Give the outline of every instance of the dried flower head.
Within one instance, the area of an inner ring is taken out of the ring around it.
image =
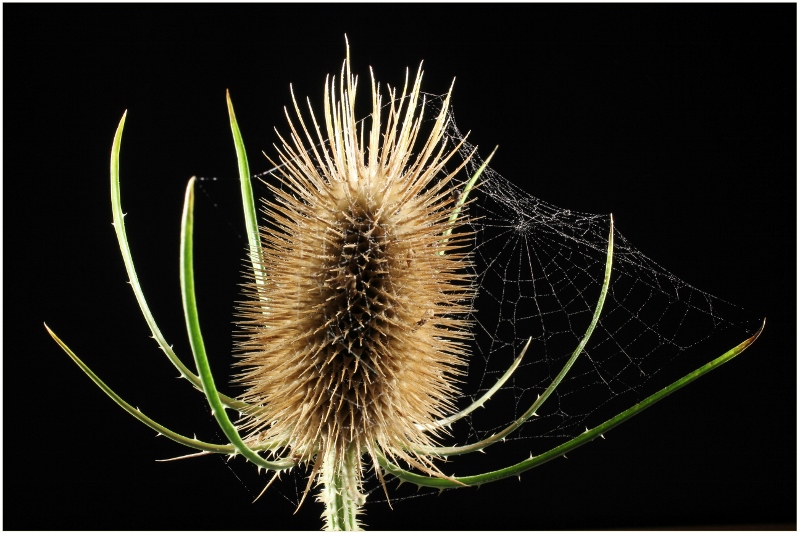
[[[463,340],[470,338],[468,314],[475,286],[468,268],[467,233],[459,230],[466,218],[454,205],[454,172],[447,174],[443,168],[458,147],[448,152],[443,141],[450,93],[420,148],[416,144],[423,125],[420,98],[421,69],[408,93],[408,75],[400,97],[390,88],[388,105],[383,109],[379,87],[372,78],[372,110],[370,118],[358,124],[354,113],[357,81],[351,74],[348,54],[336,92],[336,79],[325,81],[324,132],[311,111],[311,130],[294,101],[299,129],[287,111],[292,136],[277,149],[280,186],[270,186],[275,201],[265,203],[270,225],[261,229],[263,255],[247,291],[249,300],[241,304],[244,332],[239,347],[243,371],[238,379],[247,387],[242,399],[259,408],[242,422],[251,441],[278,440],[298,461],[313,465],[309,483],[320,469],[338,470],[344,463],[369,455],[378,472],[376,453],[401,459],[434,475],[440,475],[430,458],[416,450],[434,444],[438,426],[432,422],[452,412],[457,376],[462,373],[468,349]]]

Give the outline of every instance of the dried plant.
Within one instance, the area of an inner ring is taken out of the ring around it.
[[[134,292],[156,340],[183,377],[204,392],[229,444],[211,444],[179,435],[150,419],[115,394],[48,328],[54,339],[109,396],[136,418],[167,437],[203,453],[240,454],[259,467],[277,473],[302,465],[310,471],[304,497],[315,482],[320,483],[326,529],[358,530],[360,512],[365,500],[361,479],[365,468],[372,468],[381,481],[388,475],[423,486],[446,488],[473,486],[520,474],[596,438],[749,347],[758,333],[718,358],[606,422],[549,451],[500,470],[464,477],[446,476],[437,465],[439,458],[481,450],[511,434],[540,408],[564,378],[595,330],[608,292],[613,256],[613,224],[610,219],[604,278],[591,322],[563,369],[521,417],[491,437],[468,446],[440,447],[444,429],[485,403],[512,376],[531,340],[496,384],[464,411],[454,412],[458,378],[464,371],[471,337],[470,313],[476,282],[471,273],[466,207],[486,164],[461,186],[452,179],[464,164],[448,174],[443,167],[457,149],[447,150],[442,141],[450,93],[421,147],[414,151],[423,124],[418,109],[422,72],[398,94],[390,88],[388,111],[382,107],[380,89],[372,79],[372,113],[369,121],[355,122],[356,79],[350,73],[349,56],[344,64],[337,92],[335,78],[326,84],[324,125],[320,125],[312,112],[308,123],[295,101],[296,118],[288,117],[291,133],[278,152],[279,184],[269,185],[275,199],[263,206],[269,222],[258,230],[249,170],[242,139],[229,98],[228,105],[239,160],[243,201],[249,241],[251,276],[240,309],[239,380],[247,389],[238,400],[218,393],[206,357],[194,295],[192,223],[195,179],[190,180],[186,193],[181,236],[181,283],[186,321],[197,370],[197,376],[177,358],[155,323],[139,285],[127,241],[120,202],[118,167],[124,115],[114,138],[111,166],[112,202],[116,232]],[[244,415],[236,427],[225,411],[232,408]],[[401,462],[417,469],[417,474],[400,467]]]

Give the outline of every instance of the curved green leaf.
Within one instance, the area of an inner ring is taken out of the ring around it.
[[[445,418],[441,419],[429,424],[418,424],[416,428],[426,430],[432,430],[437,428],[446,427],[470,414],[470,413],[483,406],[507,381],[518,367],[531,343],[532,339],[530,337],[518,356],[506,371],[490,389],[477,400],[465,409]]]
[[[54,340],[94,383],[116,403],[135,418],[160,434],[182,445],[199,450],[212,453],[231,454],[236,453],[236,449],[230,444],[225,445],[210,443],[183,436],[150,419],[139,410],[128,403],[119,396],[98,377],[46,324],[45,328]],[[271,450],[278,449],[282,445],[272,443],[270,444],[263,444],[256,448],[260,450]],[[287,461],[287,467],[292,465]]]
[[[257,284],[263,284],[263,278],[259,274],[262,255],[254,196],[252,188],[249,165],[243,139],[235,115],[229,91],[226,91],[226,98],[232,134],[237,156],[244,215],[249,247],[250,259]]]
[[[569,371],[586,346],[598,323],[607,295],[611,277],[613,258],[613,236],[614,230],[613,217],[610,217],[610,228],[606,254],[605,271],[600,293],[592,318],[583,337],[567,362],[559,373],[546,389],[543,394],[538,397],[525,413],[501,431],[488,438],[470,445],[453,447],[421,447],[419,451],[426,454],[445,456],[462,454],[474,451],[481,451],[486,447],[503,439],[517,429],[526,421],[533,416],[555,390]]]
[[[712,361],[694,371],[614,417],[592,429],[588,429],[579,436],[544,453],[499,470],[471,476],[444,478],[429,477],[407,471],[392,463],[382,456],[378,457],[380,466],[387,472],[402,480],[422,486],[437,488],[458,488],[462,486],[476,486],[501,479],[518,476],[526,471],[564,455],[604,434],[695,380],[734,358],[745,350],[756,340],[763,330],[764,323],[761,328],[751,337]]]
[[[202,387],[210,405],[214,416],[223,432],[239,453],[258,466],[272,470],[281,470],[294,466],[293,462],[265,460],[243,442],[236,429],[228,417],[215,385],[205,349],[200,327],[194,285],[193,256],[193,214],[195,177],[187,184],[181,227],[180,270],[181,289],[185,319],[190,342]]]
[[[185,379],[189,380],[196,389],[201,390],[202,386],[199,378],[188,369],[177,356],[159,329],[146,301],[136,273],[125,229],[124,216],[121,205],[119,170],[119,164],[122,135],[127,114],[127,110],[123,115],[115,134],[112,147],[110,172],[111,182],[111,199],[113,223],[130,284],[142,313],[154,338],[170,361]],[[246,403],[221,394],[221,399],[227,406],[242,412],[252,412],[253,407]]]

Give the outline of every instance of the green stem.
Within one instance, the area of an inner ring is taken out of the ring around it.
[[[357,454],[354,446],[348,450],[343,464],[337,464],[333,452],[326,457],[320,473],[320,480],[323,488],[319,498],[325,506],[323,517],[325,524],[325,529],[329,531],[361,531],[361,524],[358,518],[367,497],[361,492],[361,471],[360,458]]]

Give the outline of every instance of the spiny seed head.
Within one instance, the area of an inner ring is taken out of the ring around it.
[[[324,131],[310,110],[311,122],[305,122],[295,100],[296,119],[287,115],[292,135],[278,148],[280,186],[270,185],[275,200],[264,205],[271,224],[261,229],[262,256],[247,289],[249,300],[240,304],[243,332],[239,345],[241,373],[238,379],[248,388],[242,398],[257,407],[242,423],[251,441],[278,440],[298,461],[313,463],[315,471],[329,461],[342,465],[346,457],[376,456],[379,451],[391,458],[399,457],[430,472],[432,461],[414,449],[435,444],[435,420],[452,413],[456,377],[463,372],[471,326],[467,317],[475,290],[465,246],[469,235],[459,229],[466,220],[453,202],[454,173],[445,174],[444,165],[457,149],[447,152],[443,141],[449,98],[449,92],[428,136],[418,147],[417,138],[422,125],[422,112],[417,112],[420,95],[421,69],[407,94],[408,78],[399,99],[394,89],[389,89],[389,102],[382,114],[380,89],[372,79],[372,112],[369,119],[358,125],[354,112],[357,79],[351,75],[348,54],[336,92],[336,78],[325,85]]]

